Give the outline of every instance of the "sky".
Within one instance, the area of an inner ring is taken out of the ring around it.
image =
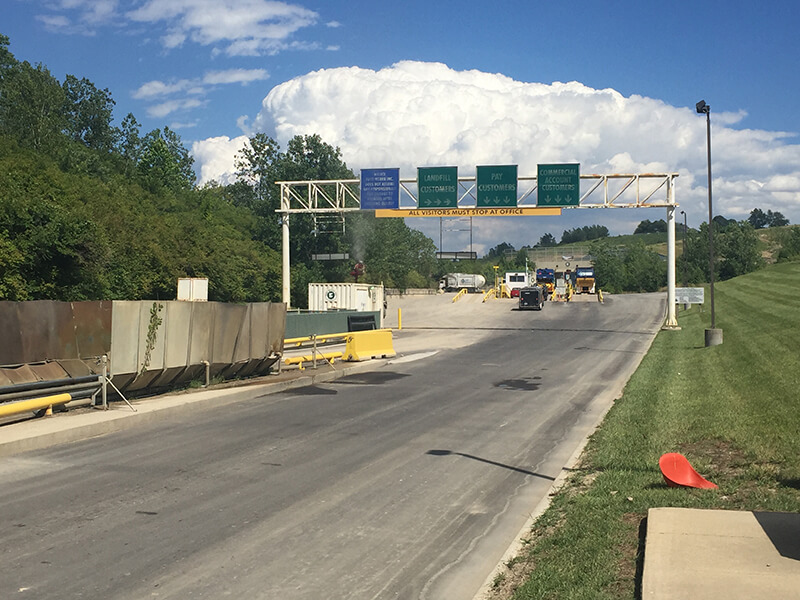
[[[535,175],[537,163],[580,163],[581,173],[677,172],[676,198],[691,228],[708,219],[706,120],[694,108],[701,98],[711,106],[714,215],[745,220],[753,208],[776,211],[800,224],[800,2],[785,0],[763,3],[736,0],[695,2],[607,1],[574,0],[570,2],[446,0],[287,2],[263,0],[1,0],[0,33],[9,36],[16,59],[45,64],[61,82],[68,73],[112,92],[117,123],[133,112],[145,132],[169,125],[192,152],[199,183],[233,181],[234,157],[252,135],[264,131],[284,147],[292,136],[318,133],[324,141],[341,149],[343,159],[357,175],[362,168],[399,167],[402,177],[415,177],[418,166],[458,166],[459,175],[474,175],[476,165],[518,164],[520,175]],[[412,219],[406,222],[430,236],[441,251],[485,250],[505,241],[518,248],[537,243],[542,235],[594,224],[606,225],[612,235],[632,233],[639,221],[667,218],[665,208],[565,210],[560,217],[475,218],[470,225],[460,220]]]

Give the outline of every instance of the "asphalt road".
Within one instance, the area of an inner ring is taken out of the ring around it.
[[[81,442],[0,459],[0,562],[0,598],[89,598],[120,599],[167,598],[330,599],[419,598],[455,600],[472,598],[580,443],[598,421],[641,358],[663,318],[663,294],[615,297],[604,304],[547,305],[542,312],[503,311],[493,326],[479,320],[485,338],[463,348],[443,348],[435,354],[409,354],[380,369],[322,385],[269,396]],[[458,324],[448,323],[445,329],[424,328],[429,349],[437,347],[436,336],[457,335]],[[402,332],[411,339],[423,330]]]

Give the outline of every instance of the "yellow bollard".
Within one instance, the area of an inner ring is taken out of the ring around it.
[[[402,319],[401,308],[398,308],[398,330],[401,330],[402,328]]]

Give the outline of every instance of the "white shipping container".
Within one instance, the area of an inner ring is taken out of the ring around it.
[[[208,278],[178,278],[177,299],[181,301],[208,301]]]
[[[374,311],[383,311],[384,305],[384,285],[353,283],[309,283],[308,290],[308,306],[310,310],[318,311],[339,310]]]

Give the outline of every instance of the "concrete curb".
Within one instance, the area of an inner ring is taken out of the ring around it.
[[[92,410],[81,413],[42,418],[8,424],[0,428],[0,458],[60,444],[75,442],[128,429],[183,412],[188,409],[201,410],[222,407],[236,402],[253,400],[262,396],[275,394],[289,390],[332,381],[355,373],[377,369],[389,362],[382,359],[338,367],[334,370],[308,375],[303,372],[282,381],[257,383],[245,382],[238,386],[193,391],[148,398],[133,402],[136,413],[123,403],[115,403],[109,411]]]

